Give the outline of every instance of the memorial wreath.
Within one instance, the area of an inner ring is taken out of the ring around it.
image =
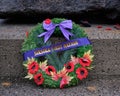
[[[25,78],[29,78],[29,79],[34,81],[37,85],[41,85],[45,87],[55,88],[59,87],[62,88],[71,86],[76,85],[82,80],[86,78],[88,75],[88,71],[92,69],[93,68],[92,64],[93,58],[92,50],[92,46],[90,42],[87,37],[87,35],[81,27],[70,20],[55,18],[53,19],[47,19],[40,23],[34,28],[32,30],[25,39],[23,44],[22,47],[22,52],[24,57],[24,61],[23,64],[25,67],[27,75]]]

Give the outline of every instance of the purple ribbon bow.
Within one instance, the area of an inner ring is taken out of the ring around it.
[[[62,33],[67,40],[69,40],[69,36],[70,36],[74,35],[67,30],[68,29],[72,29],[72,21],[70,20],[67,20],[63,21],[59,24],[55,24],[51,22],[50,24],[45,24],[45,22],[43,22],[43,28],[48,31],[45,31],[47,32],[42,33],[39,35],[37,36],[40,37],[44,36],[44,40],[45,44],[47,41],[53,33],[56,27],[59,26],[60,29]]]

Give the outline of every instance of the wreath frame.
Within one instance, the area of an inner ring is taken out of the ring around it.
[[[41,85],[45,87],[54,88],[58,88],[58,87],[62,88],[76,85],[80,82],[78,81],[81,80],[85,79],[88,75],[88,71],[92,69],[93,68],[93,64],[92,63],[94,55],[92,53],[92,45],[86,45],[88,46],[83,46],[65,51],[61,52],[64,54],[61,57],[65,57],[60,59],[66,62],[62,64],[57,61],[61,61],[59,60],[55,60],[55,57],[59,57],[56,53],[57,52],[52,52],[52,54],[47,54],[42,62],[39,58],[28,58],[28,60],[24,61],[23,64],[25,67],[27,74],[28,75],[24,77],[27,78],[34,80],[34,81],[37,85]],[[45,31],[43,28],[42,23],[39,23],[37,26],[30,31],[28,35],[25,39],[22,45],[22,53],[23,53],[30,50],[44,46],[47,46],[52,44],[53,43],[49,40],[45,43],[44,44],[44,40],[41,36],[41,38],[37,38],[37,36]],[[74,37],[70,37],[70,41],[71,40],[78,38],[87,37],[87,35],[83,29],[78,25],[73,22],[73,29],[69,31],[75,35]],[[57,24],[65,20],[66,19],[55,18],[51,20],[50,19],[44,20],[47,21],[49,24],[49,22],[53,22]],[[62,35],[60,29],[57,27],[54,32],[53,35],[53,36],[58,37],[62,37]],[[57,64],[48,65],[50,64],[48,63],[53,63],[53,60],[55,64],[56,62]],[[58,67],[60,67],[61,68],[57,68],[56,65],[63,65]],[[64,58],[68,57],[67,60]],[[69,67],[71,67],[70,71],[69,68]],[[49,69],[51,70],[49,73]],[[52,61],[51,59],[52,56]],[[84,61],[85,60],[87,61]]]

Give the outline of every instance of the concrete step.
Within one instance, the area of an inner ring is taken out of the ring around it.
[[[120,31],[115,29],[114,29],[112,25],[102,25],[105,26],[101,29],[97,29],[95,24],[92,27],[88,28],[84,28],[93,45],[94,53],[95,56],[94,61],[95,66],[94,70],[90,73],[91,75],[100,76],[106,75],[110,76],[115,75],[120,75],[120,54]],[[21,47],[21,45],[25,36],[25,31],[28,31],[32,29],[35,25],[36,24],[7,24],[1,23],[0,26],[0,76],[5,76],[12,77],[10,76],[16,77],[20,77],[25,75],[24,69],[22,65],[23,60],[22,58],[22,54],[20,53]],[[113,28],[113,30],[109,31],[104,30],[106,29],[104,28],[109,27]]]
[[[16,79],[12,78],[8,80],[6,79],[0,79],[0,96],[120,96],[120,77],[107,77],[106,79],[106,76],[103,80],[103,78],[99,79],[95,79],[93,78],[84,80],[81,82],[80,82],[78,86],[74,86],[69,88],[61,89],[54,89],[44,88],[36,85],[32,82],[27,81],[29,80],[20,79]]]

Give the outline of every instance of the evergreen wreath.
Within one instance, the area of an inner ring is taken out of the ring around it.
[[[41,85],[45,87],[55,88],[59,87],[62,88],[71,86],[76,85],[82,80],[86,78],[88,75],[88,71],[92,69],[93,68],[92,64],[93,58],[92,49],[92,45],[89,44],[89,45],[82,46],[74,48],[71,48],[71,49],[58,52],[53,51],[49,54],[45,54],[44,56],[36,57],[38,58],[32,57],[27,57],[26,61],[25,59],[23,63],[23,64],[25,67],[27,75],[25,78],[29,78],[30,80],[34,80],[34,81],[37,85]],[[41,48],[44,46],[50,46],[54,44],[54,38],[58,38],[62,38],[63,36],[59,27],[56,27],[53,34],[52,35],[49,39],[45,41],[45,38],[39,35],[42,34],[45,30],[43,27],[43,23],[39,23],[35,28],[33,28],[31,32],[27,33],[27,35],[22,45],[22,53],[28,52],[29,50],[33,50],[37,48]],[[70,36],[70,40],[73,40],[77,38],[82,38],[87,37],[87,35],[81,27],[73,22],[72,23],[72,29],[68,31],[75,36]],[[49,19],[47,19],[43,21],[45,24],[50,24],[51,22],[55,24],[58,24],[64,21],[65,21],[65,19],[55,18],[51,20]],[[53,37],[53,40],[50,39],[52,39]],[[39,36],[39,38],[37,37]]]

